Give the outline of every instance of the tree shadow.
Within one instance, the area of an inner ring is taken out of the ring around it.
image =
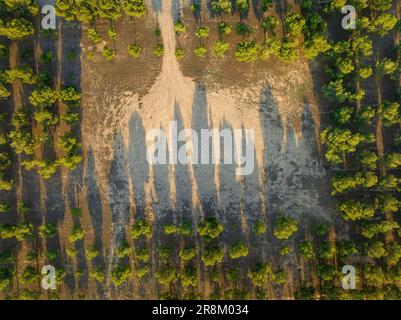
[[[95,161],[93,153],[93,150],[90,146],[87,155],[85,183],[87,190],[86,198],[89,215],[94,232],[94,247],[99,250],[99,255],[93,259],[93,265],[100,268],[105,269],[105,261],[103,243],[103,223],[104,223],[102,202],[101,197],[101,193],[97,183]],[[101,299],[104,299],[105,295],[103,285],[96,281],[97,292]]]
[[[132,183],[134,203],[135,213],[135,217],[139,217],[144,218],[146,205],[146,199],[145,184],[148,179],[148,166],[146,158],[146,146],[145,131],[143,125],[142,120],[136,111],[131,118],[128,125],[129,129],[128,160],[129,170],[129,175]]]
[[[114,152],[110,167],[109,175],[108,194],[109,204],[111,212],[112,228],[112,237],[110,253],[107,265],[107,277],[111,274],[113,267],[119,263],[116,253],[117,248],[126,240],[126,229],[130,219],[130,192],[129,187],[128,160],[127,150],[124,144],[122,135],[118,133],[114,136],[113,148]],[[131,284],[127,281],[124,285],[118,288],[110,284],[109,289],[112,294],[124,294],[128,295],[132,291]]]
[[[152,8],[154,12],[159,13],[162,9],[162,0],[151,0]]]
[[[195,178],[195,182],[197,187],[199,201],[200,199],[201,211],[197,214],[210,215],[217,214],[218,209],[217,198],[217,192],[215,182],[215,165],[212,163],[213,147],[212,139],[209,138],[209,146],[208,150],[201,150],[206,147],[201,145],[202,130],[211,130],[212,124],[209,124],[209,108],[206,93],[205,85],[197,83],[195,86],[195,91],[192,109],[192,128],[197,134],[199,138],[198,144],[199,164],[194,164],[193,169]],[[201,164],[202,156],[206,151],[209,155],[207,164]],[[195,218],[195,222],[198,224],[200,216]]]

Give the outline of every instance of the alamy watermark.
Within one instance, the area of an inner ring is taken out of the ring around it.
[[[342,278],[341,285],[342,283],[342,288],[345,290],[352,290],[356,289],[356,270],[354,266],[348,265],[346,265],[342,267],[341,273],[344,274],[345,274]]]
[[[51,30],[55,30],[56,28],[56,11],[53,5],[46,5],[42,7],[41,13],[45,15],[42,19],[41,22],[41,27],[46,30],[53,29]]]
[[[254,129],[200,129],[200,138],[198,132],[192,129],[183,129],[178,132],[177,121],[171,121],[168,126],[170,131],[166,134],[162,129],[153,129],[146,133],[146,141],[148,145],[146,157],[148,163],[152,165],[168,164],[173,165],[179,164],[186,165],[192,164],[195,165],[200,164],[204,165],[211,164],[235,164],[235,174],[240,176],[249,175],[253,172],[255,164],[255,156],[254,133]],[[182,145],[179,147],[180,141]],[[170,143],[168,147],[168,140]]]
[[[352,29],[352,30],[356,29],[356,10],[354,6],[350,5],[344,5],[346,6],[342,7],[341,12],[342,14],[346,14],[343,18],[341,22],[342,28],[346,30],[348,30]]]

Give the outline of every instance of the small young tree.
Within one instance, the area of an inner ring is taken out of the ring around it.
[[[202,260],[206,266],[212,266],[223,261],[224,253],[223,251],[220,247],[216,246],[209,246],[207,247],[206,247],[201,257]]]
[[[116,253],[119,258],[122,258],[127,257],[131,255],[133,250],[127,241],[125,241],[117,248]]]
[[[176,281],[177,280],[177,276],[175,271],[174,268],[170,267],[165,267],[160,270],[156,272],[156,278],[161,285],[163,285],[167,286]]]
[[[129,267],[127,266],[117,266],[113,271],[111,277],[111,279],[115,286],[119,286],[125,282],[128,278],[132,276],[132,273]]]
[[[152,226],[144,220],[142,219],[141,219],[134,223],[134,224],[131,229],[131,235],[133,239],[136,239],[143,235],[144,236],[147,238],[151,238],[152,236]]]

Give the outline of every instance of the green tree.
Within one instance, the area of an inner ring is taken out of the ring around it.
[[[141,248],[137,250],[136,251],[136,257],[138,261],[146,262],[149,261],[150,257],[150,256],[149,252],[147,248]]]
[[[105,278],[105,276],[104,271],[100,268],[99,267],[89,271],[89,277],[99,282],[103,282]]]
[[[340,203],[338,207],[341,212],[343,212],[343,218],[346,220],[354,220],[352,221],[359,220],[365,218],[369,218],[374,216],[375,214],[375,210],[373,206],[371,204],[357,200],[344,200]]]
[[[116,51],[113,49],[106,47],[102,50],[102,54],[104,58],[108,61],[111,61],[115,59],[116,57]]]
[[[330,242],[325,241],[321,243],[318,249],[317,254],[318,258],[323,259],[333,259],[336,253],[336,249],[335,244]]]
[[[135,44],[131,44],[130,46],[129,44],[128,50],[128,54],[133,57],[136,58],[138,58],[140,55],[141,51],[141,47],[139,45]]]
[[[6,22],[0,19],[0,35],[4,36],[11,40],[22,40],[25,38],[32,36],[34,33],[34,28],[31,22],[22,17],[20,18],[13,18],[10,20]]]
[[[340,261],[343,261],[347,259],[351,256],[357,253],[358,253],[358,251],[355,245],[352,241],[348,240],[340,240],[336,242],[336,248],[337,256]]]
[[[231,33],[232,31],[232,29],[231,24],[230,24],[226,22],[222,21],[223,22],[219,22],[217,26],[220,37],[222,37]]]
[[[117,248],[116,253],[119,258],[122,258],[127,257],[131,255],[133,250],[127,241],[125,241]]]
[[[266,224],[262,221],[256,221],[254,225],[253,226],[253,231],[256,235],[260,235],[265,233],[267,229],[267,228]]]
[[[228,51],[230,46],[229,43],[226,42],[222,40],[218,40],[220,41],[216,41],[213,45],[213,55],[216,57],[224,57],[227,52]]]
[[[35,268],[31,266],[27,266],[22,272],[18,278],[19,280],[22,284],[26,284],[38,281],[40,277],[40,276],[39,272]]]
[[[98,257],[100,253],[98,249],[95,247],[88,247],[90,248],[86,248],[85,253],[86,258],[90,261],[91,261],[97,257]]]
[[[198,26],[196,29],[195,35],[199,38],[201,39],[203,38],[207,38],[209,35],[209,28],[206,26]]]
[[[57,92],[53,89],[49,87],[44,87],[37,89],[32,92],[29,98],[30,103],[34,106],[37,107],[49,107],[53,105],[57,100],[58,96]]]
[[[68,239],[70,242],[74,242],[82,240],[84,237],[85,233],[80,224],[75,224],[72,229],[68,237]]]
[[[181,283],[183,287],[190,287],[188,286],[196,287],[198,283],[198,278],[197,273],[195,269],[191,267],[186,267],[183,272],[184,273],[180,274]]]
[[[224,255],[224,253],[222,249],[218,246],[207,246],[201,256],[202,261],[203,261],[206,266],[212,266],[218,263],[221,263],[223,259]]]
[[[39,227],[39,235],[44,239],[49,238],[53,238],[57,233],[57,225],[52,223],[48,223],[50,224],[45,224]]]
[[[220,14],[224,13],[228,14],[232,12],[232,4],[230,0],[211,0],[211,6],[212,8],[215,12]]]
[[[284,21],[284,24],[286,32],[292,36],[299,36],[301,33],[305,25],[305,19],[297,13],[289,13],[291,14],[287,15]]]
[[[299,249],[300,253],[304,258],[309,260],[314,258],[314,254],[313,245],[311,241],[302,241],[299,246]]]
[[[199,46],[197,46],[194,50],[194,55],[200,58],[204,58],[205,57],[207,52],[207,48],[205,46],[201,45]]]
[[[181,20],[177,20],[179,21],[175,22],[174,26],[174,30],[177,34],[184,33],[186,30],[185,26]]]
[[[14,275],[12,271],[6,268],[0,268],[0,292],[6,289],[11,283]]]
[[[251,40],[243,40],[237,44],[235,52],[235,57],[237,61],[242,62],[252,62],[258,59],[259,55],[259,47],[257,43],[255,41]]]
[[[298,224],[296,220],[290,217],[281,216],[277,218],[276,219],[276,225],[274,229],[274,235],[276,238],[281,240],[290,238],[298,229]]]
[[[236,241],[233,246],[231,246],[229,250],[229,254],[231,259],[237,259],[239,258],[248,256],[249,252],[249,250],[248,248],[243,241]]]
[[[183,248],[180,252],[179,254],[180,258],[184,261],[189,261],[195,258],[196,256],[196,249],[194,248]]]
[[[252,282],[255,286],[263,286],[266,281],[267,283],[268,277],[268,275],[271,274],[271,269],[266,262],[263,264],[257,264],[253,269],[248,272],[248,276]]]
[[[370,242],[364,247],[366,248],[366,252],[369,257],[376,258],[380,258],[388,255],[388,253],[385,248],[384,243],[378,240]]]
[[[197,230],[202,237],[206,240],[210,240],[218,237],[224,229],[223,225],[216,219],[216,218],[212,217],[210,218],[206,218],[203,222],[198,225]]]

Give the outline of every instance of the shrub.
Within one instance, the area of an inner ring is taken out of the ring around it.
[[[0,268],[0,292],[6,289],[11,283],[14,275],[12,271],[8,269],[4,268]]]
[[[10,211],[11,210],[11,206],[10,204],[5,202],[1,202],[0,205],[0,213],[6,213]]]
[[[285,256],[293,252],[293,249],[288,245],[284,245],[284,246],[280,248],[280,254],[281,256]]]

